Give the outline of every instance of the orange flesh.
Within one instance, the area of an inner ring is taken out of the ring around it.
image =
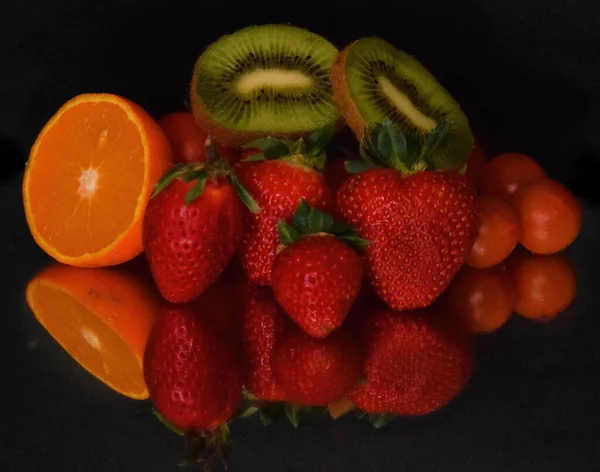
[[[142,361],[131,349],[122,338],[103,321],[69,294],[52,284],[37,283],[30,286],[27,295],[28,302],[37,319],[59,344],[84,368],[116,391],[135,399],[146,399],[148,395],[143,376]]]
[[[83,102],[68,108],[47,130],[43,136],[43,146],[39,146],[35,155],[35,172],[31,172],[29,187],[37,190],[28,194],[31,213],[36,215],[36,229],[39,235],[60,253],[71,258],[98,252],[108,247],[131,226],[142,190],[145,172],[144,147],[138,128],[121,106],[108,102]],[[60,150],[61,156],[50,155]],[[102,221],[101,225],[92,223]]]

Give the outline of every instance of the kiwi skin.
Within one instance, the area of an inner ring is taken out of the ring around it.
[[[212,119],[200,101],[196,94],[197,76],[195,72],[199,63],[203,57],[204,53],[195,61],[190,88],[190,103],[195,121],[202,130],[221,144],[225,146],[235,147],[239,147],[255,139],[266,137],[268,136],[263,132],[238,131],[232,130],[220,124]],[[272,138],[295,140],[302,137],[306,137],[312,133],[286,133],[272,132],[267,135]],[[338,134],[346,125],[344,118],[342,114],[334,124],[334,134]]]
[[[364,136],[366,124],[354,102],[351,97],[349,89],[346,85],[346,61],[352,47],[357,41],[355,41],[346,47],[336,58],[332,66],[331,80],[333,91],[333,98],[335,103],[345,119],[346,123],[352,130],[358,140],[362,140]]]
[[[350,94],[350,90],[347,84],[346,66],[347,60],[352,48],[358,41],[357,40],[347,46],[336,58],[332,66],[331,81],[333,92],[333,98],[334,102],[344,117],[346,122],[359,141],[364,138],[366,123]],[[445,167],[446,171],[451,167]],[[471,146],[473,145],[473,141],[471,141]]]

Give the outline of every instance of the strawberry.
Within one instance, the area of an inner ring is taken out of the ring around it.
[[[246,147],[263,151],[247,158],[238,165],[236,171],[242,184],[254,198],[262,210],[259,214],[250,215],[239,253],[241,261],[251,281],[261,285],[269,285],[271,281],[271,271],[279,241],[277,225],[280,219],[290,221],[301,199],[305,199],[311,205],[328,212],[333,206],[333,197],[321,172],[325,161],[324,148],[331,139],[333,128],[326,128],[316,133],[305,141],[301,140],[294,142],[276,140],[272,138],[259,139],[251,142]]]
[[[344,183],[337,194],[338,211],[348,223],[355,227],[360,237],[371,242],[364,252],[368,280],[380,298],[396,311],[429,306],[444,290],[469,254],[478,231],[478,217],[476,211],[476,189],[469,181],[454,171],[435,171],[437,164],[430,157],[436,143],[443,142],[444,128],[431,134],[423,148],[415,141],[403,136],[390,122],[375,127],[371,135],[361,142],[361,155],[366,162],[349,163],[349,169],[358,173]]]
[[[410,312],[395,312],[386,307],[376,309],[363,318],[361,330],[366,353],[363,373],[366,379],[365,383],[354,389],[348,396],[354,405],[368,413],[403,415],[422,415],[435,411],[447,404],[460,393],[470,378],[472,367],[472,355],[468,339],[443,322],[438,313]]]
[[[242,355],[244,371],[244,384],[247,390],[260,400],[269,401],[284,401],[285,397],[282,390],[278,386],[274,379],[271,367],[271,357],[274,346],[284,329],[286,322],[285,314],[274,298],[271,288],[248,283],[243,296],[241,305],[242,347]]]
[[[279,224],[281,242],[285,246],[276,257],[272,269],[272,286],[275,297],[291,318],[308,334],[317,338],[326,337],[343,323],[360,291],[363,273],[363,266],[361,258],[347,243],[353,243],[361,246],[367,242],[358,239],[353,231],[345,225],[335,224],[331,216],[311,207],[302,199],[293,218],[294,228],[282,220]]]
[[[253,211],[258,211],[256,204],[241,186],[225,161],[213,159],[207,164],[178,164],[160,180],[146,210],[143,223],[143,246],[155,281],[164,298],[173,303],[187,302],[197,297],[215,281],[234,256],[243,233],[244,209],[242,202]]]
[[[204,315],[189,305],[169,305],[164,308],[150,334],[144,356],[144,377],[156,414],[167,426],[190,439],[198,439],[197,444],[204,444],[204,451],[190,451],[205,454],[223,453],[227,450],[227,423],[236,411],[241,398],[241,374],[236,358]]]
[[[273,373],[278,384],[285,394],[287,401],[302,406],[323,406],[341,399],[358,383],[362,359],[361,351],[357,349],[356,342],[348,330],[341,329],[336,331],[326,338],[319,339],[313,338],[294,326],[290,326],[284,333],[274,349],[272,356],[272,365]]]

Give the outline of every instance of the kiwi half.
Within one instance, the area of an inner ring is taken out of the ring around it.
[[[387,118],[406,135],[412,136],[424,147],[433,130],[442,124],[444,133],[429,157],[431,170],[457,169],[465,163],[473,147],[473,138],[468,121],[458,104],[430,72],[412,57],[379,38],[364,38],[351,44],[337,57],[332,69],[332,82],[334,98],[344,117],[358,139],[363,139],[365,128],[383,123]]]
[[[287,25],[264,25],[244,28],[232,34],[224,36],[208,47],[196,62],[191,85],[191,102],[194,115],[199,126],[221,143],[228,145],[241,145],[259,137],[268,136],[293,139],[310,134],[319,129],[341,120],[341,115],[333,100],[330,78],[332,65],[339,52],[336,47],[319,35],[303,29]]]

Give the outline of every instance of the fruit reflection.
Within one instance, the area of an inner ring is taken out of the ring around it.
[[[142,359],[148,336],[157,315],[158,303],[155,293],[136,272],[133,265],[117,268],[86,269],[73,267],[56,263],[44,269],[29,282],[26,291],[27,302],[38,321],[59,344],[86,370],[117,392],[134,399],[148,399],[148,391],[144,382],[142,367]]]
[[[516,298],[515,311],[524,317],[536,320],[550,320],[566,309],[574,300],[577,289],[576,273],[572,264],[564,254],[544,255],[533,255],[524,250],[514,251],[506,264],[513,281],[516,292]]]
[[[144,375],[154,407],[159,414],[159,418],[171,428],[199,442],[191,451],[190,462],[209,457],[216,453],[226,456],[228,447],[228,431],[227,424],[239,406],[242,388],[241,374],[236,355],[219,331],[196,305],[178,305],[170,304],[164,307],[151,333],[144,358]]]
[[[274,348],[271,361],[274,376],[278,384],[284,392],[286,400],[300,406],[323,406],[340,400],[357,384],[361,370],[362,356],[356,341],[348,329],[340,328],[325,338],[316,339],[311,337],[296,326],[289,325]]]
[[[430,413],[444,407],[463,390],[471,375],[473,358],[469,340],[449,323],[443,313],[434,313],[426,311],[396,312],[386,307],[375,308],[362,322],[361,330],[366,351],[364,367],[364,382],[348,395],[350,401],[364,412],[371,413],[416,416]]]
[[[283,332],[288,320],[285,313],[275,299],[271,288],[252,284],[248,282],[244,291],[241,312],[242,340],[242,355],[244,370],[244,381],[246,390],[260,400],[269,401],[283,401],[286,397],[275,381],[271,366],[271,358],[274,346]]]
[[[511,316],[515,307],[516,297],[514,285],[509,275],[503,268],[498,266],[486,269],[477,269],[465,266],[457,275],[443,296],[441,303],[472,333],[489,333],[496,330],[506,323]]]
[[[568,308],[575,298],[577,287],[576,273],[572,263],[564,253],[549,255],[534,255],[520,246],[502,263],[491,268],[477,269],[466,266],[462,268],[438,302],[438,306],[449,312],[456,322],[471,332],[477,334],[491,333],[504,325],[514,313],[533,320],[549,321]]]

